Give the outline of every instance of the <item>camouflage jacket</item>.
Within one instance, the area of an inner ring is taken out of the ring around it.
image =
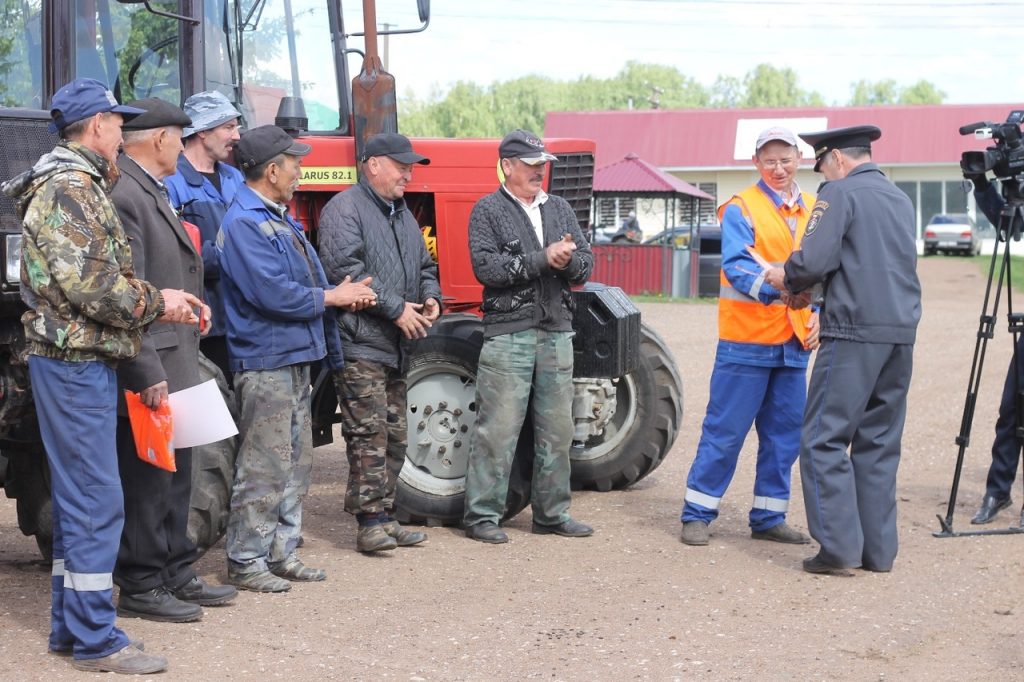
[[[15,203],[23,228],[21,275],[22,297],[29,309],[22,317],[29,353],[69,361],[101,360],[108,362],[135,356],[140,350],[141,330],[162,312],[163,299],[156,287],[133,276],[130,248],[120,221],[108,195],[118,177],[117,167],[98,154],[75,142],[61,142],[31,169],[2,185],[3,190]],[[133,316],[142,296],[145,306],[140,317]]]

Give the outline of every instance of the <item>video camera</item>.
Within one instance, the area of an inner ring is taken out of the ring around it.
[[[976,139],[994,139],[997,143],[983,151],[962,152],[960,165],[965,177],[982,175],[991,170],[997,178],[1010,178],[1024,172],[1024,147],[1020,125],[1024,119],[1024,110],[1015,110],[1010,112],[1006,122],[999,124],[984,122],[969,124],[959,128],[960,135],[969,135],[973,133]]]

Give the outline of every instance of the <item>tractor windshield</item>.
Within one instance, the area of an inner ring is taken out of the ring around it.
[[[121,102],[155,96],[179,104],[193,92],[207,88],[221,91],[240,107],[248,128],[274,122],[282,96],[302,97],[311,130],[332,131],[339,127],[339,100],[332,39],[330,3],[324,0],[206,0],[202,2],[151,0],[150,8],[137,0],[70,0],[65,4],[54,4],[50,22],[56,32],[50,65],[56,72],[55,86],[72,77],[93,77],[107,84]],[[43,25],[49,0],[0,0],[0,106],[46,109],[46,89]],[[198,26],[160,13],[200,13]]]
[[[236,17],[239,39],[236,43],[241,69],[241,107],[249,127],[273,123],[282,97],[289,96],[303,98],[310,131],[330,131],[339,128],[339,97],[335,74],[328,5],[324,0],[287,0],[270,2],[238,0]],[[207,54],[207,75],[210,80],[212,62]]]

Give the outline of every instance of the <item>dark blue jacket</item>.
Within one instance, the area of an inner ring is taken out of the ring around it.
[[[328,368],[337,369],[343,366],[342,348],[333,309],[324,309],[325,288],[330,288],[316,252],[304,236],[302,226],[286,214],[282,215],[273,210],[250,187],[242,186],[224,217],[217,243],[225,304],[229,366],[232,371],[263,370],[316,361],[326,357]],[[303,251],[296,247],[296,239],[303,247]]]
[[[209,336],[223,336],[225,332],[223,294],[219,283],[220,273],[216,248],[216,239],[224,214],[239,188],[244,185],[243,175],[236,168],[223,163],[216,163],[215,168],[220,179],[221,192],[219,193],[212,183],[192,166],[183,153],[178,159],[177,173],[165,179],[171,202],[181,218],[196,225],[200,229],[204,270],[204,300],[211,307],[212,317]]]

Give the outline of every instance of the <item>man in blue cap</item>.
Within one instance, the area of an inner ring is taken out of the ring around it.
[[[73,666],[81,670],[138,674],[165,670],[167,659],[145,653],[116,626],[112,579],[125,513],[115,443],[117,385],[114,366],[140,352],[142,330],[155,321],[197,325],[202,302],[181,289],[159,289],[134,275],[128,239],[108,194],[119,176],[115,158],[122,141],[122,123],[145,111],[121,105],[99,80],[80,78],[61,88],[51,99],[51,127],[63,139],[31,169],[3,185],[4,192],[14,200],[23,224],[22,295],[29,309],[23,316],[33,395],[51,473],[54,528],[50,651],[74,656]]]
[[[799,135],[815,149],[815,170],[825,176],[798,251],[791,255],[772,283],[796,295],[822,284],[824,298],[820,310],[820,345],[810,381],[799,455],[806,513],[811,536],[821,544],[818,554],[802,561],[805,572],[844,575],[851,566],[879,572],[890,571],[898,550],[895,491],[916,331],[921,312],[921,288],[916,272],[916,220],[912,203],[871,160],[871,143],[882,135],[876,126],[855,126]]]

